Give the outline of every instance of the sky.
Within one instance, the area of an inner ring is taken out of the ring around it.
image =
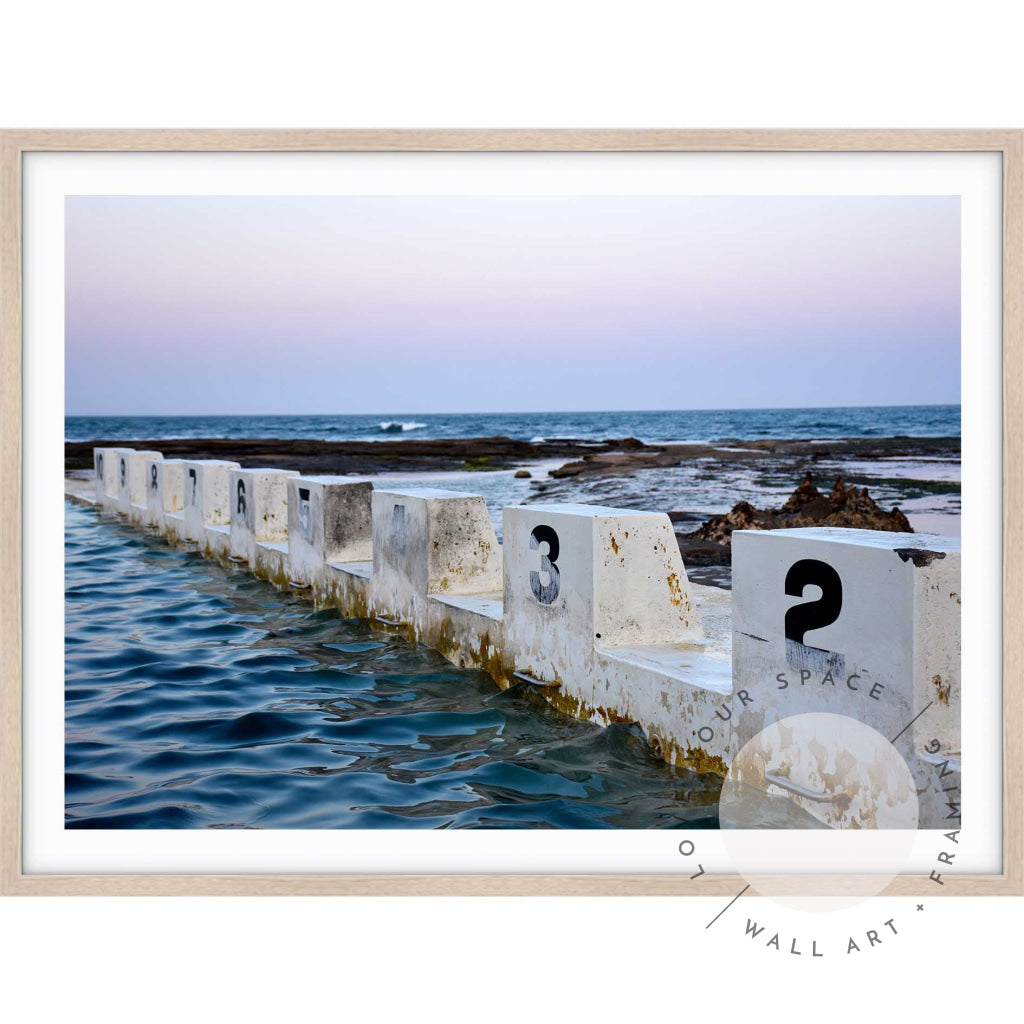
[[[66,197],[66,411],[67,415],[324,414],[747,408],[955,403],[960,401],[960,205],[953,197],[774,197],[588,196],[108,197]]]

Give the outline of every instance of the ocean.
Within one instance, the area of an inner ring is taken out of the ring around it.
[[[587,440],[634,437],[645,442],[783,438],[827,439],[841,437],[960,436],[960,405],[954,405],[827,408],[604,412],[431,414],[387,413],[369,415],[131,416],[103,417],[69,416],[64,420],[67,441],[147,439],[201,437],[242,438],[311,438],[331,441],[389,439],[399,436],[428,439],[503,436],[525,440],[568,438]]]

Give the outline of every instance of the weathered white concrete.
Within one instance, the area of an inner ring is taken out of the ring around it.
[[[230,555],[231,533],[231,526],[215,524],[204,527],[201,548],[207,557],[219,560],[227,559]]]
[[[275,583],[280,586],[284,586],[288,581],[289,577],[288,568],[288,557],[289,547],[287,541],[257,541],[250,567],[255,575]]]
[[[184,473],[185,461],[178,459],[156,459],[146,461],[144,474],[148,482],[147,493],[147,523],[166,533],[165,518],[169,515],[183,516],[185,491],[184,482]]]
[[[64,483],[64,490],[65,498],[83,506],[90,507],[98,505],[96,481],[92,479],[65,476]]]
[[[368,480],[341,476],[304,476],[290,478],[287,483],[288,551],[287,571],[290,582],[309,588],[316,602],[336,601],[340,607],[352,606],[352,614],[365,614],[367,600],[366,581],[342,568],[352,563],[363,563],[372,559],[371,496],[374,487]]]
[[[506,609],[506,653],[519,670],[551,682],[590,673],[595,648],[650,644],[702,643],[703,633],[669,519],[666,515],[594,506],[565,504],[509,507],[504,510],[504,601]]]
[[[918,792],[921,827],[951,829],[960,828],[962,803],[961,786],[961,756],[933,754],[919,748],[915,756],[909,763],[914,774]],[[959,703],[953,707],[958,711]]]
[[[868,724],[901,751],[916,781],[922,827],[940,827],[959,813],[960,689],[960,540],[935,536],[825,528],[733,533],[733,689],[745,689],[757,699],[731,719],[733,745],[738,749],[775,721],[811,712],[836,714]]]
[[[117,511],[139,525],[145,522],[148,502],[147,491],[146,462],[163,459],[162,452],[131,450],[126,452],[121,452],[118,458],[118,490]]]
[[[185,539],[195,542],[203,549],[212,543],[214,554],[226,554],[226,549],[216,536],[212,538],[207,534],[207,526],[230,526],[230,471],[240,468],[237,462],[217,460],[186,460],[184,466],[185,499],[184,516],[184,533]]]
[[[404,490],[377,490],[372,494],[373,534],[372,554],[374,565],[373,610],[383,616],[412,624],[426,595],[475,594],[500,591],[502,575],[501,555],[495,532],[482,497],[443,489],[408,489]]]
[[[113,448],[94,448],[95,496],[95,502],[106,510],[112,510],[116,503],[118,493],[117,476],[118,463],[116,453],[120,450]]]
[[[129,448],[115,447],[94,450],[94,460],[97,452],[102,454],[104,482],[103,494],[99,500],[105,512],[120,513],[121,476],[122,470],[127,478],[127,460],[134,450]]]
[[[913,658],[914,705],[917,710],[932,702],[932,706],[913,726],[913,735],[916,748],[944,757],[961,753],[960,709],[961,705],[961,554],[959,537],[954,547],[936,548],[932,537],[925,541],[925,550],[937,552],[930,564],[915,566],[912,556],[910,561],[914,582]],[[936,739],[939,748],[933,749]]]
[[[185,514],[183,510],[176,513],[165,513],[161,530],[170,544],[185,544],[189,542],[185,534]]]
[[[860,720],[832,713],[804,713],[771,722],[733,755],[728,778],[719,800],[722,823],[734,826],[743,820],[754,822],[764,813],[764,796],[787,800],[831,829],[917,829],[920,819],[918,785],[905,759],[890,740]],[[745,810],[742,805],[750,800],[753,805]]]
[[[901,739],[909,746],[937,740],[941,755],[959,753],[960,543],[958,538],[843,529],[818,528],[769,531],[738,531],[733,534],[733,686],[757,693],[759,701],[739,722],[744,743],[768,721],[806,712],[827,712],[852,716],[894,739],[930,701],[930,708]]]
[[[461,665],[482,665],[494,660],[500,650],[501,616],[500,611],[502,568],[500,547],[482,496],[441,489],[376,490],[373,495],[373,581],[371,591],[371,614],[382,621],[403,625],[416,639],[437,647]]]
[[[684,723],[699,722],[714,702],[730,695],[729,655],[707,643],[669,518],[663,514],[581,505],[535,505],[504,509],[504,626],[502,661],[510,678],[534,680],[558,688],[554,701],[581,716],[605,721],[637,720],[670,760],[704,761],[722,752],[700,745]]]
[[[596,712],[583,716],[604,722],[633,721],[641,725],[657,752],[671,763],[685,764],[698,770],[724,771],[732,750],[729,733],[714,729],[712,734],[702,733],[706,722],[715,720],[715,712],[731,700],[731,666],[728,657],[704,645],[680,643],[639,645],[629,647],[597,648],[594,661],[594,672],[589,686],[583,685],[576,691],[582,706]],[[567,685],[564,689],[571,697],[575,690]]]
[[[287,480],[298,476],[298,472],[276,469],[238,469],[231,471],[229,490],[231,504],[230,517],[230,554],[232,558],[243,560],[255,569],[256,557],[257,542],[282,542],[287,540],[288,532],[287,503]]]

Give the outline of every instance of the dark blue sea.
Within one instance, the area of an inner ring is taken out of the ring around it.
[[[326,440],[366,440],[401,437],[440,438],[505,436],[517,439],[575,438],[583,440],[634,437],[646,442],[731,439],[920,436],[960,436],[960,405],[830,408],[548,413],[429,414],[385,413],[374,415],[120,417],[66,417],[65,438],[70,441],[211,437],[234,438],[310,438]]]

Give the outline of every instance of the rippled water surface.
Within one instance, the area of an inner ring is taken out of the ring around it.
[[[229,570],[70,503],[66,505],[66,826],[72,828],[605,828],[717,827],[718,778],[668,767],[651,754],[642,733],[631,725],[600,728],[564,717],[525,685],[502,692],[484,673],[457,669],[431,650],[312,606],[238,570]]]

